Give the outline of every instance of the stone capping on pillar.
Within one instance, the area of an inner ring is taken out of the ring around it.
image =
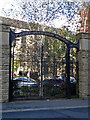
[[[2,21],[0,21],[0,32],[9,32],[10,30],[10,24],[2,23]]]
[[[79,49],[82,50],[90,50],[90,33],[86,33],[82,32],[83,33],[79,33],[76,35],[77,39],[78,41],[79,39],[79,46],[80,44]]]
[[[79,40],[79,48],[80,46],[78,54],[79,64],[79,97],[84,99],[88,99],[90,95],[90,33],[80,33],[76,35],[78,40]]]

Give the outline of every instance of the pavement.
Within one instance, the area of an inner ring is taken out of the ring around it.
[[[21,101],[15,101],[6,103],[2,103],[2,110],[0,110],[0,112],[4,113],[7,112],[14,112],[27,111],[42,110],[50,110],[59,109],[63,109],[78,108],[87,108],[88,106],[88,100],[76,99],[56,99],[52,100],[49,99],[45,100],[35,100]]]

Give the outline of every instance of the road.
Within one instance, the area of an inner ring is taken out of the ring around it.
[[[84,118],[88,118],[88,107],[71,107],[69,108],[56,108],[50,109],[48,108],[44,109],[36,108],[38,109],[25,110],[19,111],[15,111],[11,112],[13,111],[7,111],[9,112],[5,111],[2,113],[2,118],[8,118],[8,120],[12,118],[12,119],[13,120],[13,118],[22,118],[17,120],[22,120],[23,117],[24,119],[31,118],[78,118],[80,120],[81,117],[81,119]]]

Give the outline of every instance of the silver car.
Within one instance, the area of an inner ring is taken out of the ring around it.
[[[33,86],[37,86],[37,82],[35,80],[23,77],[18,77],[20,78],[15,78],[13,81],[13,83],[15,83],[19,89],[21,86],[28,86],[32,87]]]

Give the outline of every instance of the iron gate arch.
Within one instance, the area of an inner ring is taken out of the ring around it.
[[[24,31],[17,33],[13,32],[11,28],[10,30],[9,38],[10,42],[9,40],[10,46],[10,63],[9,67],[10,65],[9,69],[10,67],[9,72],[10,70],[9,79],[9,88],[10,86],[9,91],[9,101],[13,100],[12,99],[12,94],[11,85],[12,87],[11,82],[11,51],[12,43],[15,39],[16,38],[28,35],[43,35],[55,38],[59,40],[60,41],[64,42],[65,43],[67,47],[66,56],[66,88],[67,88],[66,92],[66,96],[67,98],[71,98],[70,83],[70,49],[72,48],[76,48],[78,52],[79,48],[79,42],[77,39],[77,43],[73,43],[65,38],[64,38],[57,34],[45,31]]]

